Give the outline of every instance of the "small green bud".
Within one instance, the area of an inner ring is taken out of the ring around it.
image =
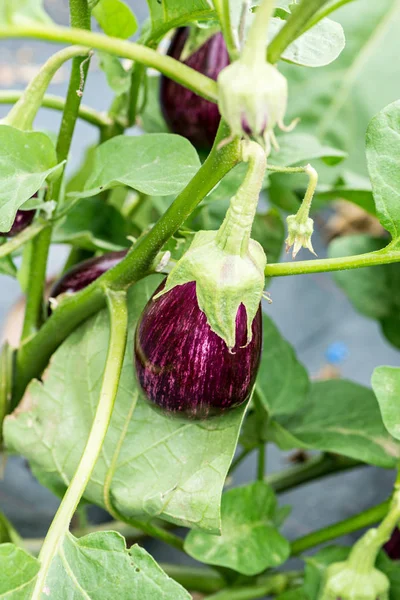
[[[164,289],[159,295],[167,293],[176,286],[195,281],[196,285],[196,292],[199,308],[205,313],[210,328],[223,339],[230,349],[234,348],[236,335],[236,317],[240,304],[245,305],[247,318],[247,345],[252,340],[252,323],[257,312],[262,297],[265,280],[264,271],[266,264],[266,256],[260,244],[252,239],[249,240],[247,251],[241,255],[232,253],[222,247],[218,239],[218,231],[199,231],[195,236],[189,249],[170,272]]]
[[[386,575],[375,568],[368,573],[358,573],[348,566],[346,562],[332,564],[327,570],[327,581],[322,595],[320,600],[389,600],[389,593],[390,583]]]
[[[218,104],[221,115],[230,126],[232,136],[243,136],[247,138],[253,138],[258,141],[263,140],[268,154],[271,146],[276,144],[273,130],[276,125],[284,129],[283,121],[287,105],[288,91],[287,80],[274,66],[266,62],[260,63],[258,62],[251,66],[242,60],[238,60],[222,70],[218,77],[218,83],[219,95]]]
[[[287,217],[288,232],[288,236],[286,240],[286,251],[288,252],[293,245],[292,257],[295,258],[301,247],[306,248],[315,255],[315,252],[312,245],[311,239],[314,229],[314,221],[308,216],[305,221],[299,219],[298,215],[291,215]]]

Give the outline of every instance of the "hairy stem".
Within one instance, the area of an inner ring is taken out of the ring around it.
[[[102,128],[110,126],[112,122],[109,117],[88,106],[81,105],[79,109],[78,116],[81,119],[91,124]],[[45,94],[40,105],[43,107],[59,111],[64,111],[65,105],[65,98],[50,94]],[[24,93],[22,90],[2,90],[0,93],[0,104],[13,104],[17,103]]]
[[[270,264],[266,266],[265,271],[266,276],[274,277],[313,273],[339,271],[400,262],[400,251],[393,244],[389,244],[386,248],[375,252],[368,253],[346,257],[319,259],[304,261],[300,261],[296,263],[284,263]]]
[[[40,39],[58,43],[77,43],[86,47],[101,50],[120,57],[127,58],[140,62],[149,67],[154,68],[203,97],[211,101],[216,102],[218,98],[217,83],[209,78],[169,56],[163,55],[152,49],[139,44],[104,35],[81,30],[76,28],[69,28],[56,26],[48,27],[37,25],[17,26],[0,27],[0,38],[29,38]]]
[[[99,401],[90,432],[78,467],[51,525],[39,555],[41,566],[37,578],[33,594],[31,600],[39,600],[42,596],[44,586],[52,562],[65,535],[68,531],[70,522],[88,483],[102,448],[103,443],[106,436],[118,388],[119,381],[124,359],[126,345],[128,318],[125,292],[106,291],[110,317],[110,338]]]
[[[270,43],[268,48],[267,57],[269,62],[273,64],[277,62],[286,48],[306,30],[308,24],[313,17],[329,0],[303,0],[289,17],[285,24]]]
[[[240,160],[239,142],[235,141],[220,150],[217,149],[219,142],[228,136],[227,126],[222,123],[209,156],[197,173],[155,225],[140,241],[121,263],[79,293],[64,299],[35,336],[20,348],[17,357],[17,372],[13,397],[14,408],[21,398],[27,385],[32,378],[39,376],[48,363],[49,358],[66,337],[82,322],[104,306],[104,285],[122,289],[126,288],[147,274],[152,262],[160,249],[184,222],[204,197]]]
[[[321,544],[335,539],[341,536],[354,532],[358,530],[372,525],[382,520],[387,513],[390,506],[390,499],[376,506],[366,510],[349,518],[311,533],[296,540],[292,543],[291,550],[291,555],[297,555],[307,550],[315,547]]]

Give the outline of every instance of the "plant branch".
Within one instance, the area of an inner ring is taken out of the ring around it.
[[[31,225],[27,227],[14,237],[10,239],[4,244],[0,246],[0,259],[1,259],[12,253],[22,246],[27,242],[31,240],[35,237],[46,228],[48,227],[48,222],[38,219]]]
[[[258,578],[255,582],[247,586],[237,586],[224,589],[212,595],[207,597],[207,600],[253,600],[267,596],[274,595],[279,595],[291,587],[293,583],[299,581],[299,574],[296,572],[289,572],[287,573],[278,573]]]
[[[269,277],[274,277],[313,273],[339,271],[400,262],[400,250],[390,243],[387,247],[379,251],[346,257],[335,258],[319,259],[305,261],[270,264],[265,267],[265,275]]]
[[[238,58],[239,52],[232,27],[230,12],[229,0],[214,0],[214,4],[218,17],[224,37],[227,49],[231,60],[235,60]]]
[[[306,30],[308,30],[315,26],[319,22],[323,19],[327,17],[333,12],[337,10],[341,7],[355,0],[336,0],[323,9],[317,12],[314,17],[307,25]]]
[[[132,59],[157,70],[208,100],[216,102],[218,98],[217,86],[216,82],[171,57],[163,55],[148,47],[132,42],[125,41],[117,38],[73,28],[69,28],[56,26],[48,27],[37,25],[17,26],[0,27],[0,38],[29,38],[45,40],[49,42],[79,44],[91,48],[101,50],[120,57]]]
[[[79,109],[78,116],[81,119],[100,128],[104,128],[109,126],[112,124],[112,120],[108,116],[103,114],[88,106],[81,105]],[[43,98],[41,106],[47,108],[59,111],[63,111],[65,106],[65,98],[50,94],[45,94]],[[19,100],[23,94],[23,90],[2,90],[0,93],[0,104],[14,104],[19,101]]]
[[[41,565],[31,600],[37,600],[41,598],[47,575],[62,539],[68,531],[70,522],[88,483],[102,448],[107,432],[113,409],[124,359],[127,336],[128,317],[125,292],[107,291],[107,299],[110,317],[110,338],[108,352],[103,377],[99,401],[88,438],[77,469],[52,523],[46,537],[39,555]]]
[[[389,509],[391,500],[388,500],[380,504],[364,511],[349,518],[334,524],[311,533],[294,541],[291,547],[291,553],[293,556],[298,555],[307,550],[329,541],[333,540],[339,537],[356,531],[365,527],[368,527],[382,520],[386,515]]]
[[[306,463],[288,468],[281,472],[269,475],[265,480],[271,485],[275,492],[282,493],[298,486],[306,484],[322,477],[338,473],[358,467],[366,466],[365,463],[339,455],[323,454],[316,457],[310,458]]]
[[[306,30],[309,22],[313,17],[317,11],[319,11],[329,0],[303,0],[291,14],[288,18],[285,24],[270,43],[268,49],[267,58],[270,63],[275,64],[280,58],[285,49]]]
[[[17,371],[13,396],[13,408],[17,405],[31,379],[40,375],[46,366],[51,355],[68,335],[82,322],[104,306],[104,293],[103,288],[105,284],[120,289],[126,288],[146,275],[157,253],[168,240],[172,236],[201,201],[215,186],[240,160],[240,149],[237,139],[220,150],[216,149],[220,141],[229,135],[227,126],[221,123],[213,148],[208,157],[194,177],[150,231],[138,242],[134,248],[121,263],[80,292],[64,299],[36,335],[19,349],[16,365]]]

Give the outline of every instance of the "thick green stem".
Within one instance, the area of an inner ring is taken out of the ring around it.
[[[232,27],[230,11],[229,0],[214,0],[214,3],[218,17],[224,37],[227,49],[230,57],[232,61],[238,58],[239,51]]]
[[[265,64],[265,53],[267,34],[269,22],[274,12],[275,0],[262,0],[261,4],[257,7],[256,12],[249,31],[242,53],[242,59],[250,68],[257,64]]]
[[[307,25],[313,17],[322,7],[329,0],[302,0],[298,7],[292,13],[281,30],[277,34],[274,39],[270,42],[268,49],[267,56],[269,62],[275,64],[280,58],[285,49],[307,29]]]
[[[76,28],[68,28],[55,26],[47,27],[35,25],[27,26],[10,26],[0,28],[0,38],[29,38],[40,39],[58,43],[77,43],[87,47],[104,51],[117,56],[131,59],[142,63],[157,70],[203,97],[217,103],[218,97],[217,82],[203,75],[171,57],[163,55],[145,46],[135,43],[104,35],[81,30]]]
[[[282,493],[296,487],[306,484],[322,477],[352,469],[358,467],[366,466],[365,464],[358,461],[337,455],[325,454],[316,457],[310,458],[306,463],[287,468],[281,472],[269,475],[266,480],[273,488],[275,492]]]
[[[329,541],[333,540],[339,537],[372,525],[380,521],[387,513],[390,506],[390,499],[378,505],[342,521],[316,531],[309,534],[294,541],[291,546],[291,555],[298,555],[307,550]]]
[[[106,291],[110,317],[110,338],[99,401],[90,432],[77,469],[47,534],[39,556],[41,566],[37,578],[33,594],[31,600],[39,600],[42,596],[44,585],[52,562],[64,537],[68,531],[71,519],[85,490],[101,451],[107,432],[113,409],[124,359],[127,335],[128,318],[125,292]]]
[[[100,128],[104,128],[109,126],[113,123],[108,116],[103,114],[88,106],[81,105],[79,109],[78,117],[87,122]],[[45,94],[42,100],[41,106],[47,108],[59,111],[64,111],[65,105],[65,99],[55,95]],[[15,90],[5,90],[0,92],[0,104],[14,104],[18,102],[25,91]]]
[[[337,10],[343,6],[355,0],[338,0],[330,4],[324,9],[317,12],[314,17],[307,25],[306,29],[308,30],[315,26],[319,22],[323,19],[327,17],[333,12]]]
[[[66,337],[82,322],[104,306],[103,285],[107,284],[121,289],[126,288],[147,274],[151,264],[160,249],[184,222],[200,202],[215,186],[240,160],[239,142],[235,141],[220,150],[217,149],[219,142],[227,137],[228,131],[225,124],[221,124],[212,151],[195,176],[151,230],[139,241],[135,247],[119,265],[105,274],[95,282],[80,292],[64,300],[35,336],[20,348],[17,357],[17,372],[13,397],[13,407],[17,405],[23,394],[27,385],[32,378],[39,376],[48,363],[49,358]]]
[[[298,580],[298,574],[286,573],[288,574],[280,573],[261,578],[251,585],[241,587],[237,586],[225,589],[212,595],[207,597],[207,600],[253,600],[267,596],[274,595],[279,595],[289,588],[294,580]]]
[[[38,74],[34,77],[20,97],[18,101],[9,112],[6,118],[2,120],[2,123],[8,125],[24,130],[32,129],[34,119],[42,103],[44,95],[54,75],[57,71],[64,63],[72,58],[79,56],[84,56],[88,54],[88,49],[82,46],[68,47],[54,54],[48,60],[41,68]]]
[[[260,145],[255,142],[249,142],[245,141],[241,143],[242,145],[242,160],[248,163],[248,169],[244,179],[236,194],[231,198],[230,205],[216,238],[216,242],[221,249],[235,255],[245,256],[248,251],[250,236],[253,223],[264,178],[266,166],[266,154]]]
[[[267,265],[265,269],[265,276],[274,277],[313,273],[339,271],[400,262],[400,250],[391,244],[379,251],[346,257],[322,259],[318,259],[306,261],[300,261],[296,263],[280,263]]]
[[[129,126],[135,125],[138,112],[138,104],[141,84],[144,78],[145,74],[145,66],[139,62],[135,62],[132,71],[131,80],[131,84],[129,92],[128,117],[128,122]]]

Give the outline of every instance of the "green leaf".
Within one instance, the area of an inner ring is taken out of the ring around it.
[[[287,47],[281,56],[282,59],[290,63],[308,67],[322,67],[331,63],[336,60],[343,50],[345,46],[345,38],[342,26],[338,23],[330,19],[325,18],[303,34]],[[280,30],[285,24],[285,20],[278,18],[271,18],[268,37],[270,41]]]
[[[6,26],[10,25],[19,26],[25,26],[39,23],[47,25],[53,22],[43,8],[43,0],[2,0],[0,4],[0,26]]]
[[[304,367],[298,360],[292,347],[281,335],[272,320],[264,313],[263,318],[263,349],[260,367],[256,382],[256,392],[263,405],[271,416],[292,414],[305,405],[310,387],[308,375]]]
[[[112,206],[105,204],[104,199],[97,197],[83,199],[76,205],[71,210],[57,225],[54,231],[53,243],[66,243],[83,249],[97,251],[95,250],[107,251],[120,250],[129,246],[127,223],[119,212]]]
[[[348,272],[337,272],[334,276],[337,283],[345,292],[354,306],[361,314],[380,321],[383,334],[395,347],[400,348],[400,323],[399,319],[400,303],[400,265],[396,263],[363,268]],[[331,258],[377,251],[385,247],[389,241],[383,238],[374,238],[364,235],[346,237],[337,239],[330,245],[328,253]]]
[[[400,405],[399,401],[400,393],[400,369],[394,367],[382,366],[376,368],[373,373],[371,383],[379,404],[384,424],[391,435],[400,441]]]
[[[286,561],[290,552],[290,546],[288,542],[278,531],[276,522],[278,509],[276,498],[271,488],[264,482],[256,482],[249,485],[229,490],[223,494],[221,507],[222,525],[222,532],[220,536],[211,535],[203,532],[191,531],[186,538],[184,547],[186,552],[195,559],[206,563],[226,567],[248,576],[256,575],[268,568],[277,566]]]
[[[147,0],[149,7],[151,20],[152,38],[156,40],[160,38],[169,30],[175,27],[195,21],[202,21],[210,18],[214,18],[216,14],[211,0],[185,0],[185,3],[180,0],[163,0],[161,4],[158,0]]]
[[[22,541],[19,535],[11,523],[4,514],[0,512],[0,544],[8,543],[12,543],[18,546],[22,545]]]
[[[111,532],[94,533],[78,539],[68,532],[65,537],[50,568],[45,587],[49,590],[49,597],[59,600],[75,595],[75,591],[79,589],[79,597],[100,600],[117,597],[139,600],[190,600],[190,595],[177,583],[168,577],[149,554],[142,548],[136,545],[127,550],[125,540],[119,533]]]
[[[104,52],[98,52],[100,59],[100,68],[104,71],[109,87],[118,95],[123,94],[129,90],[131,81],[131,76],[130,72],[125,70],[121,63],[120,59],[117,57]]]
[[[269,435],[283,450],[297,447],[310,448],[318,450],[337,453],[372,464],[383,467],[390,468],[397,464],[400,456],[400,444],[388,434],[382,422],[377,401],[372,390],[352,382],[344,380],[330,380],[312,383],[308,401],[296,414],[279,416],[270,424]]]
[[[344,171],[336,180],[332,185],[326,185],[318,186],[316,194],[314,197],[312,206],[313,212],[317,212],[326,201],[344,200],[349,201],[359,206],[372,215],[376,216],[376,211],[370,180],[364,176],[351,172]]]
[[[4,275],[7,275],[12,277],[16,277],[17,273],[17,269],[11,257],[12,256],[7,256],[1,259],[0,260],[0,273]]]
[[[144,110],[140,114],[140,123],[145,132],[150,133],[168,133],[169,129],[162,114],[159,100],[160,76],[158,75],[150,75],[148,72],[145,83],[146,87],[146,102]]]
[[[54,146],[48,136],[42,133],[21,131],[15,128],[0,124],[0,231],[5,232],[9,231],[14,221],[17,210],[41,187],[48,176],[58,169]]]
[[[365,134],[370,119],[385,106],[399,98],[400,62],[388,60],[388,56],[397,56],[400,15],[398,0],[383,0],[379,2],[351,2],[335,13],[335,18],[343,27],[347,39],[346,47],[335,62],[322,69],[300,69],[293,65],[281,64],[281,70],[289,80],[289,108],[286,118],[287,122],[296,117],[300,117],[301,121],[297,128],[298,131],[311,131],[323,142],[346,151],[350,155],[345,168],[367,174],[364,146]]]
[[[140,136],[118,136],[111,139],[101,145],[95,150],[93,170],[86,183],[84,192],[70,195],[85,197],[96,195],[100,192],[121,185],[125,185],[149,195],[158,195],[162,196],[179,193],[186,185],[194,175],[200,166],[200,162],[195,149],[185,138],[172,134],[147,134]]]
[[[92,13],[105,33],[110,36],[126,39],[132,36],[137,31],[138,25],[136,18],[129,6],[122,0],[99,0],[92,9]]]
[[[10,543],[0,544],[0,596],[9,600],[28,600],[33,590],[34,582],[39,569],[39,562],[22,549],[17,547]]]
[[[307,133],[300,133],[296,132],[294,133],[281,135],[278,137],[279,147],[279,151],[273,151],[271,154],[271,164],[282,166],[291,166],[312,160],[321,159],[328,165],[335,165],[347,157],[346,153],[339,149],[322,144],[316,137]]]
[[[102,452],[85,493],[87,501],[118,512],[123,519],[159,517],[176,524],[218,532],[220,525],[220,499],[225,478],[234,453],[245,407],[241,407],[221,417],[199,422],[173,419],[156,411],[145,401],[139,398],[132,361],[133,336],[137,320],[146,302],[160,280],[160,276],[151,276],[132,287],[129,296],[129,340],[115,408]],[[102,311],[76,330],[54,354],[43,384],[35,380],[29,387],[32,403],[6,419],[4,429],[6,445],[9,450],[22,454],[28,458],[35,474],[42,483],[59,494],[63,493],[76,469],[91,425],[98,400],[109,335],[107,311]]]
[[[400,236],[400,171],[398,167],[400,159],[400,100],[384,108],[370,123],[367,131],[366,146],[368,165],[376,207],[377,216],[385,229],[390,232],[394,240],[399,240]]]

